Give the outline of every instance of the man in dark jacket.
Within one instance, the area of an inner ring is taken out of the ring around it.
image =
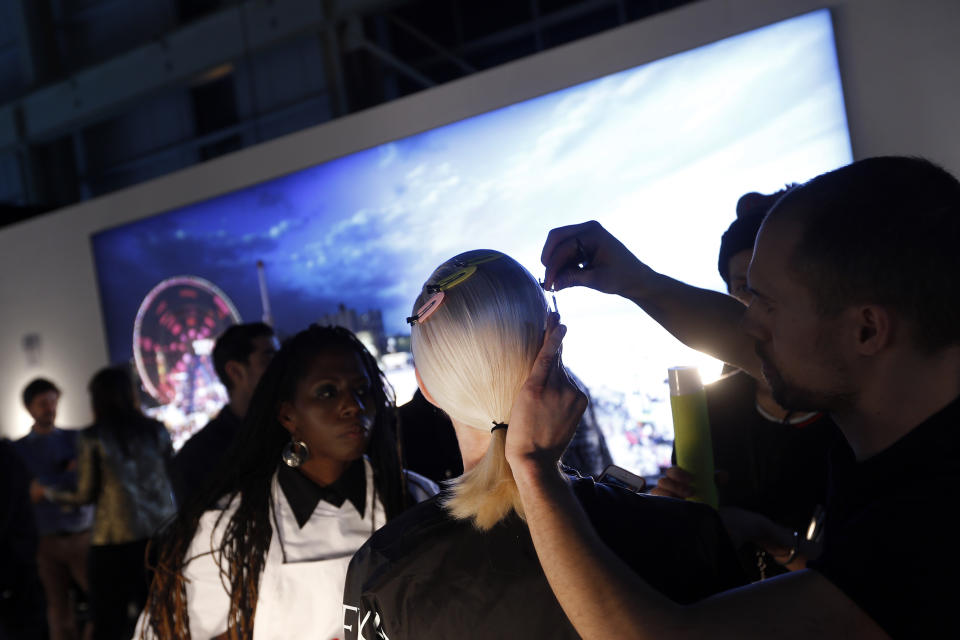
[[[267,323],[237,324],[229,328],[217,339],[213,352],[214,366],[218,376],[227,389],[230,401],[209,423],[189,439],[173,459],[171,473],[175,494],[181,506],[203,487],[209,475],[216,470],[225,452],[229,447],[242,422],[257,384],[279,346],[273,330]]]

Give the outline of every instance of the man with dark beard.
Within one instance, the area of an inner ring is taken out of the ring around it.
[[[826,502],[828,475],[828,452],[843,436],[826,413],[797,408],[787,409],[776,403],[767,384],[735,369],[705,387],[720,514],[737,548],[741,564],[752,582],[803,568],[818,556],[823,508]],[[722,236],[717,267],[730,295],[749,306],[753,298],[747,287],[747,273],[756,238],[765,215],[789,188],[767,195],[754,192],[743,195],[736,204],[737,217]],[[694,476],[678,465],[664,470],[651,494],[685,499],[695,493]]]
[[[229,401],[218,414],[188,440],[173,459],[170,471],[175,495],[181,508],[209,482],[240,429],[256,386],[279,346],[273,328],[263,322],[232,325],[217,338],[212,354],[215,371],[227,390]]]
[[[540,357],[512,413],[505,447],[541,564],[563,609],[583,638],[748,637],[959,637],[960,621],[953,611],[960,589],[944,575],[954,536],[948,515],[960,497],[960,182],[942,169],[921,159],[890,157],[864,160],[818,177],[790,192],[771,210],[758,236],[748,275],[753,301],[747,309],[724,295],[694,288],[653,272],[596,222],[552,230],[543,251],[546,287],[586,286],[632,299],[683,342],[765,378],[781,406],[828,410],[848,443],[832,451],[824,552],[811,567],[683,606],[668,600],[620,564],[595,536],[554,465],[585,401],[556,364],[561,335],[548,335]]]

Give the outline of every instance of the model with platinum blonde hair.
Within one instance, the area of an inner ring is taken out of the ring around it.
[[[485,453],[476,460],[464,460],[465,474],[455,481],[443,503],[457,519],[471,519],[480,530],[487,530],[513,511],[523,515],[515,483],[504,454],[506,429],[494,427],[509,424],[511,407],[532,366],[543,340],[548,313],[547,303],[539,283],[523,266],[505,254],[493,251],[478,250],[461,254],[441,264],[428,279],[414,306],[418,310],[426,306],[429,315],[412,316],[411,344],[420,386],[426,398],[445,412],[452,420],[463,450],[465,444],[476,454],[486,441]]]
[[[425,398],[448,414],[455,429],[465,472],[437,496],[416,505],[377,531],[352,557],[344,590],[343,640],[379,637],[400,640],[431,638],[526,640],[537,638],[572,640],[579,637],[552,593],[533,546],[504,449],[513,406],[538,361],[542,362],[563,334],[557,313],[549,313],[542,288],[530,273],[513,259],[497,251],[481,250],[462,253],[441,264],[426,281],[413,306],[411,341],[418,381]],[[707,506],[637,494],[574,474],[567,476],[570,486],[605,545],[628,565],[681,602],[691,602],[740,583],[739,566],[715,512]],[[416,430],[416,422],[403,427]]]

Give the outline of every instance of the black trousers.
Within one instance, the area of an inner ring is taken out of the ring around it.
[[[91,546],[88,566],[92,615],[95,640],[129,640],[133,634],[137,621],[146,601],[148,586],[144,555],[148,540],[140,540],[129,543]]]

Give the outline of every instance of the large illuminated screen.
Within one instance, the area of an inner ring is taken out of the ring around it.
[[[748,191],[770,192],[850,162],[851,156],[830,16],[825,9],[340,158],[289,175],[96,234],[93,243],[111,360],[124,363],[134,357],[134,324],[143,301],[160,282],[175,277],[193,277],[216,287],[245,321],[259,320],[265,314],[257,263],[262,260],[267,302],[280,335],[289,335],[314,322],[339,322],[357,330],[377,351],[402,403],[415,387],[408,347],[409,328],[404,321],[425,278],[438,263],[463,250],[489,247],[507,252],[540,276],[539,253],[549,228],[594,219],[600,221],[654,269],[696,285],[723,290],[716,266],[720,235],[733,219],[736,199]],[[719,364],[680,345],[626,300],[581,289],[558,293],[559,309],[568,328],[564,361],[586,386],[616,462],[647,476],[669,461],[672,431],[665,380],[667,366],[696,364],[707,379],[719,373]],[[184,337],[177,357],[188,358],[175,383],[196,396],[196,380],[183,373],[210,351],[207,340],[195,351]],[[194,427],[207,419],[193,408],[155,408],[173,428]],[[160,339],[137,348],[167,349]],[[149,361],[170,361],[147,353]],[[211,313],[196,309],[198,319]]]

